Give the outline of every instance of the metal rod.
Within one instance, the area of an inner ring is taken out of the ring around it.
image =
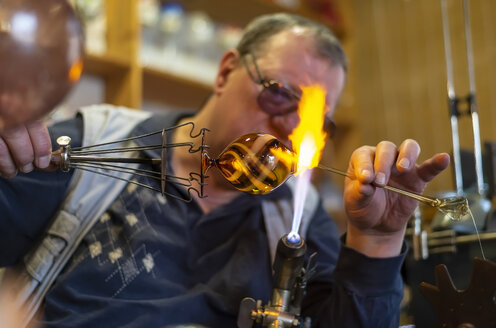
[[[129,173],[138,176],[146,177],[151,178],[156,180],[160,180],[159,176],[159,172],[156,172],[148,170],[138,169],[140,168],[125,167],[114,165],[108,164],[86,163],[77,163],[75,164],[69,164],[69,168],[81,169],[82,168],[91,168],[97,170],[103,170],[107,174],[112,171],[115,172]]]
[[[162,140],[161,159],[160,163],[161,167],[160,173],[161,181],[161,191],[162,195],[165,195],[166,179],[166,173],[167,153],[167,146],[166,148],[167,142],[167,135],[165,130],[162,130]]]
[[[478,235],[474,234],[470,235],[466,235],[460,236],[455,237],[455,243],[457,244],[461,243],[474,242],[480,240],[491,240],[496,239],[496,232],[491,232],[487,233],[482,233]]]
[[[101,149],[95,146],[96,147],[93,147],[98,149],[84,150],[78,150],[78,148],[71,148],[71,154],[78,155],[83,155],[104,154],[121,153],[139,151],[159,149],[163,146],[160,145],[149,145],[145,146],[139,146],[121,147],[105,149]],[[87,149],[91,149],[88,147],[84,148]]]
[[[479,121],[476,97],[475,75],[472,44],[469,5],[468,0],[463,0],[464,31],[465,31],[466,42],[467,64],[469,80],[470,92],[469,100],[470,104],[470,109],[472,120],[474,143],[474,151],[476,171],[477,186],[479,195],[484,197],[485,193],[485,190],[483,178],[483,168],[482,159],[481,142]]]
[[[381,188],[397,193],[404,195],[417,200],[431,206],[435,207],[439,207],[443,202],[439,199],[426,196],[417,194],[412,192],[401,189],[387,185]],[[344,176],[349,178],[354,179],[354,177],[349,175],[345,172],[334,168],[328,167],[322,165],[318,165],[317,167],[324,170]]]
[[[85,167],[77,167],[78,169],[83,170],[105,176],[123,181],[125,181],[132,184],[158,192],[163,193],[160,189],[132,180],[125,179],[114,175],[105,173],[95,169],[95,170]],[[187,189],[189,196],[188,198],[184,198],[170,193],[166,192],[164,194],[179,200],[187,202],[191,202],[192,198],[190,194],[191,191],[198,193],[198,192],[195,188],[191,187],[187,188]],[[200,195],[198,196],[202,197],[204,196]]]
[[[88,156],[71,155],[69,160],[73,163],[90,162],[106,162],[129,163],[141,163],[145,164],[158,165],[161,163],[161,159],[155,158],[140,158],[110,157]]]
[[[87,145],[89,146],[74,147],[73,150],[80,150],[93,148],[97,147],[106,146],[119,143],[123,143],[129,141],[133,141],[138,139],[142,139],[156,135],[160,134],[164,131],[168,131],[175,130],[182,127],[189,125],[191,126],[190,135],[193,139],[204,134],[205,131],[208,131],[208,129],[202,128],[198,134],[192,134],[195,127],[194,123],[190,122],[185,123],[156,131],[141,135],[126,138],[108,142],[97,144]],[[182,143],[185,144],[192,144],[190,143]]]
[[[464,235],[456,236],[454,231],[450,230],[453,233],[449,236],[442,238],[437,237],[439,236],[428,235],[428,246],[433,247],[453,245],[472,242],[476,242],[480,239],[485,241],[490,240],[496,240],[496,232],[492,232],[477,234]]]
[[[455,175],[455,182],[458,196],[463,194],[463,184],[461,162],[460,147],[458,129],[458,102],[455,96],[451,50],[449,23],[447,1],[445,0],[441,0],[443,35],[445,52],[445,56],[447,79],[447,90],[448,94],[450,111],[452,136],[453,150],[453,159]]]

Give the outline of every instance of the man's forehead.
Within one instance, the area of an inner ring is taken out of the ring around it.
[[[328,60],[321,57],[308,54],[309,55],[293,56],[290,58],[283,56],[279,58],[274,56],[266,58],[260,62],[262,72],[267,79],[279,80],[288,86],[296,90],[303,86],[307,86],[319,84],[325,89],[332,89],[332,93],[340,93],[344,83],[345,74],[343,68],[333,64]]]
[[[290,29],[282,31],[270,37],[265,43],[264,47],[266,51],[275,51],[279,50],[283,51],[287,48],[293,48],[292,50],[297,52],[302,51],[307,51],[312,48],[313,39],[307,32],[307,30],[301,27],[295,27]]]
[[[293,30],[286,30],[272,37],[262,49],[256,53],[257,62],[261,64],[267,72],[275,71],[292,72],[296,75],[301,75],[302,78],[309,80],[305,77],[322,79],[325,75],[330,73],[329,69],[335,65],[330,58],[326,58],[317,53],[313,39],[309,37],[304,33],[298,33]],[[317,77],[318,73],[322,77]],[[309,74],[304,75],[305,71]]]

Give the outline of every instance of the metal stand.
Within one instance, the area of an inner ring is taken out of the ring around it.
[[[448,15],[447,0],[441,0],[443,28],[447,76],[447,87],[451,120],[453,149],[453,154],[456,188],[456,192],[458,196],[464,196],[468,199],[470,207],[473,212],[477,230],[472,222],[472,218],[468,215],[458,221],[451,220],[444,215],[439,213],[435,217],[432,224],[434,230],[439,230],[452,229],[459,232],[470,233],[475,233],[485,228],[487,215],[491,208],[491,203],[487,196],[487,189],[484,184],[483,177],[482,159],[479,120],[477,107],[472,45],[471,36],[469,10],[468,0],[463,0],[463,10],[468,72],[469,77],[470,93],[464,97],[457,97],[455,94],[451,50]],[[477,187],[477,194],[466,195],[463,186],[461,161],[458,128],[458,118],[464,114],[469,114],[472,120]],[[460,104],[464,103],[465,101],[469,108],[467,113],[460,112]]]

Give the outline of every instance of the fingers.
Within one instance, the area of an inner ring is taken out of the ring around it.
[[[380,142],[376,147],[366,146],[357,149],[353,154],[351,160],[353,170],[352,174],[363,183],[373,183],[377,186],[382,186],[386,185],[392,173],[397,172],[405,172],[413,169],[420,153],[420,147],[417,142],[411,139],[406,139],[398,148],[394,143],[387,141]]]
[[[404,172],[409,170],[415,167],[416,162],[420,154],[421,149],[419,145],[416,141],[411,139],[407,139],[400,145],[397,159],[396,164],[396,168],[400,172]]]
[[[435,155],[421,164],[417,170],[419,177],[426,182],[430,181],[449,166],[450,158],[448,154],[444,153],[440,153]]]
[[[10,178],[15,176],[16,174],[17,176],[17,167],[13,160],[12,155],[11,157],[9,149],[3,138],[0,138],[0,175],[6,178]]]
[[[15,176],[18,170],[25,173],[32,171],[35,167],[44,168],[50,164],[51,146],[50,136],[46,127],[42,122],[35,122],[24,126],[20,126],[2,131],[0,135],[0,174],[5,177],[10,177]]]
[[[411,139],[407,139],[401,144],[399,148],[393,143],[388,141],[384,141],[379,143],[376,148],[376,154],[374,166],[375,168],[375,178],[374,183],[378,186],[385,186],[389,180],[392,173],[397,172],[403,173],[408,171],[415,167],[420,151],[420,147],[417,142]]]
[[[374,182],[377,186],[382,186],[386,185],[389,179],[392,167],[393,167],[398,153],[396,145],[394,143],[387,141],[382,141],[377,145],[376,150],[376,154],[374,162],[375,177]]]
[[[34,153],[29,134],[26,128],[24,127],[7,130],[3,135],[4,140],[9,150],[16,169],[18,169],[22,172],[27,173],[33,170]],[[8,166],[7,170],[11,173],[14,168]]]
[[[374,172],[374,167],[373,163],[375,156],[375,148],[370,146],[362,146],[353,152],[350,160],[350,164],[351,170],[347,173],[351,176],[363,183],[371,183],[375,177]]]
[[[52,146],[50,137],[47,126],[43,122],[38,121],[28,125],[28,132],[33,146],[34,154],[34,163],[35,167],[40,168],[45,168],[49,166],[50,162]]]

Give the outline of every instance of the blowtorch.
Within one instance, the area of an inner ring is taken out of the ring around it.
[[[277,328],[294,327],[310,327],[310,318],[301,318],[301,304],[305,293],[307,282],[314,272],[313,259],[316,253],[312,254],[309,258],[307,265],[304,268],[305,256],[307,247],[303,238],[299,238],[289,237],[287,233],[279,239],[273,266],[273,286],[270,300],[267,305],[263,306],[261,300],[256,301],[252,298],[247,297],[242,300],[240,306],[237,323],[239,328],[252,328],[255,322],[263,327]]]

